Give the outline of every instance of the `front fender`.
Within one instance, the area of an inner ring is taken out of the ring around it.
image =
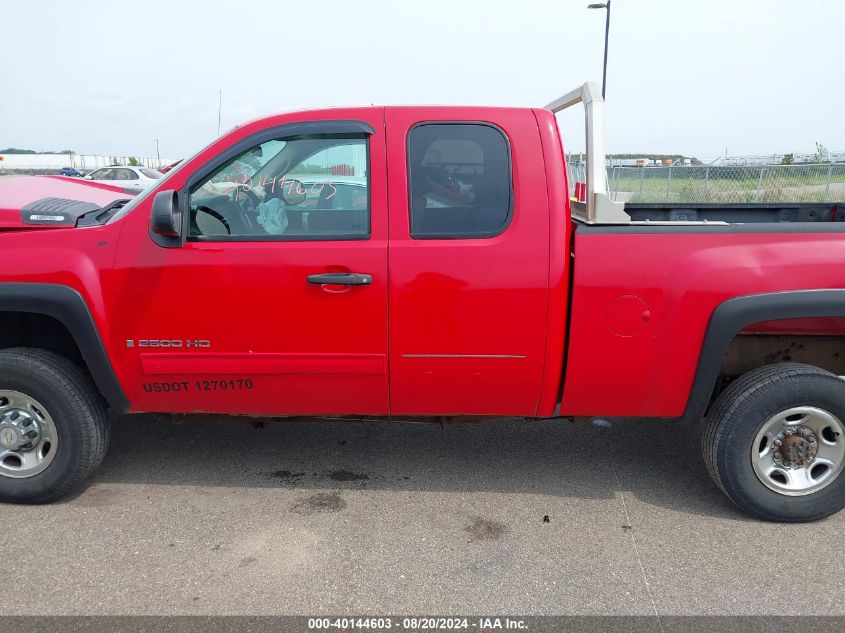
[[[77,345],[95,383],[113,411],[123,412],[128,409],[129,403],[117,378],[93,318],[83,297],[77,290],[63,285],[46,283],[0,282],[0,311],[24,312],[42,314],[56,319],[66,327]]]

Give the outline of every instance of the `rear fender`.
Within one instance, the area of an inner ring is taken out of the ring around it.
[[[821,317],[845,317],[845,290],[805,290],[768,293],[733,298],[722,303],[714,310],[709,322],[699,359],[693,384],[684,414],[684,419],[690,421],[698,420],[706,414],[720,370],[722,360],[733,338],[742,330],[755,323],[791,319]]]

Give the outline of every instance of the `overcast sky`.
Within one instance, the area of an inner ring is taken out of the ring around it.
[[[3,41],[0,63],[0,146],[154,157],[157,137],[164,157],[179,157],[194,153],[217,135],[218,88],[223,90],[222,130],[262,114],[325,105],[426,103],[541,106],[586,80],[601,81],[605,11],[586,9],[589,0],[406,0],[284,1],[146,0],[130,2],[28,0],[2,3]],[[817,140],[832,150],[845,150],[845,40],[845,2],[805,0],[613,0],[607,91],[607,138],[609,152],[662,152],[709,156],[812,151]],[[583,149],[581,119],[573,114],[562,120],[567,150]]]

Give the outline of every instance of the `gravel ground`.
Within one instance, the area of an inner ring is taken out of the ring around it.
[[[766,524],[749,519],[725,500],[705,474],[694,430],[674,422],[613,421],[612,426],[576,425],[555,421],[482,423],[443,427],[427,424],[337,422],[277,422],[258,429],[243,420],[161,422],[144,416],[115,419],[110,453],[85,490],[66,502],[40,507],[0,505],[3,546],[0,575],[16,587],[0,600],[3,614],[365,614],[615,614],[619,615],[722,614],[845,614],[845,512],[810,525]]]

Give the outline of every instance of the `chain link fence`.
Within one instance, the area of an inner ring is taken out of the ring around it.
[[[654,203],[663,202],[691,203],[818,202],[845,202],[845,164],[822,164],[745,166],[706,165],[683,165],[650,167],[618,166],[608,168],[609,187],[611,191],[633,193],[632,202]],[[585,180],[585,168],[583,164],[570,163],[570,195],[574,190],[575,180]]]

